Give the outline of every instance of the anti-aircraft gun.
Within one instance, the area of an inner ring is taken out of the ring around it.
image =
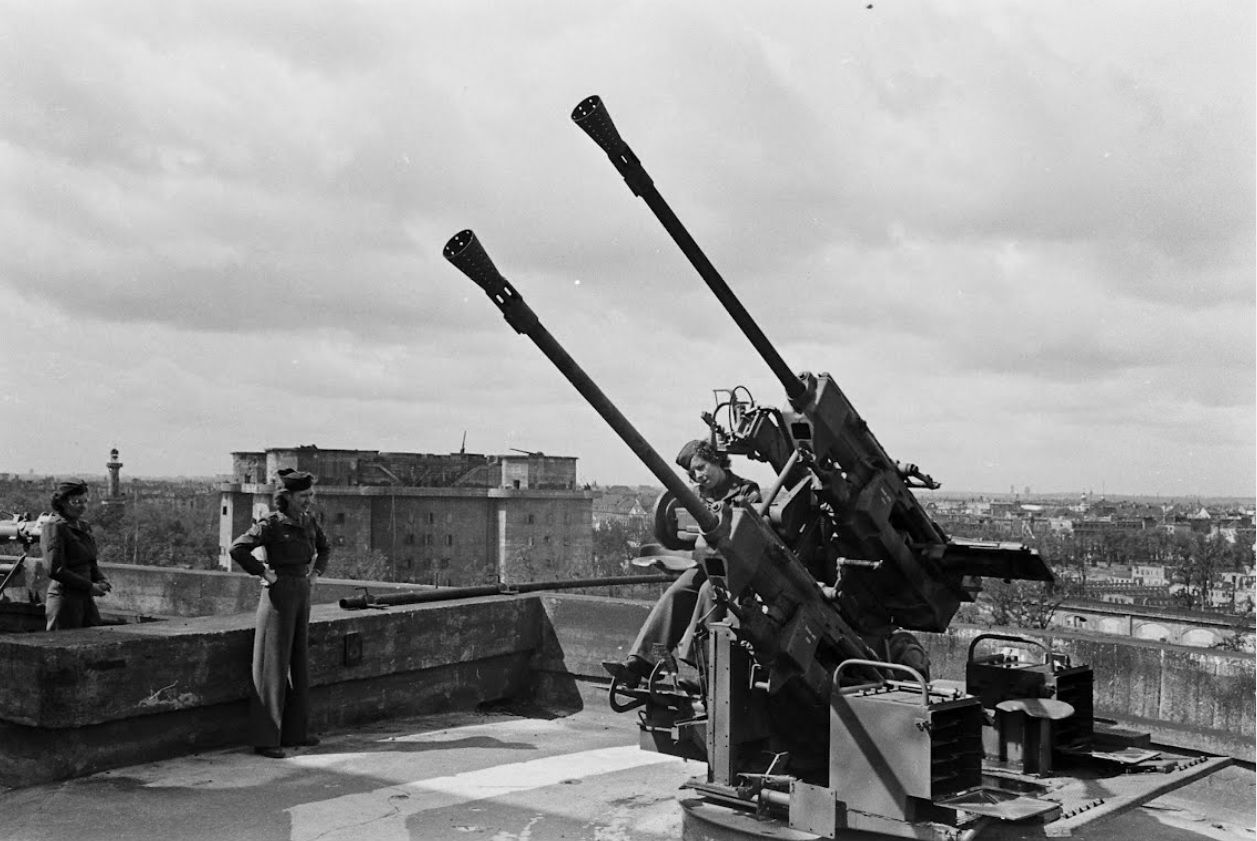
[[[787,405],[763,408],[730,392],[727,426],[707,414],[713,444],[722,451],[765,462],[777,474],[763,502],[711,511],[659,455],[549,333],[512,285],[500,274],[470,229],[446,242],[443,255],[483,289],[515,330],[530,338],[667,489],[656,508],[657,550],[650,555],[674,569],[689,562],[701,565],[727,618],[709,623],[696,688],[683,681],[673,659],[665,655],[643,688],[612,681],[610,704],[620,712],[638,708],[642,747],[707,762],[707,775],[687,783],[701,798],[687,806],[686,820],[720,823],[714,812],[775,819],[807,837],[835,838],[846,829],[923,839],[971,839],[989,820],[1050,820],[1062,814],[1060,800],[1035,798],[1047,788],[1024,779],[998,784],[983,759],[1021,761],[1020,771],[1042,773],[1055,750],[1053,724],[1075,711],[1059,694],[1076,676],[1065,657],[1026,667],[999,655],[971,661],[970,678],[981,690],[933,684],[887,644],[900,630],[944,631],[962,602],[973,600],[982,576],[1052,582],[1053,576],[1036,552],[1022,545],[952,540],[932,521],[911,490],[938,485],[925,472],[890,458],[831,376],[791,371],[660,196],[640,162],[621,138],[598,96],[579,103],[571,117],[602,147],[635,194],[645,200],[786,389]],[[679,528],[678,509],[694,519],[693,534]],[[822,586],[826,563],[832,567],[831,587]],[[759,837],[755,830],[717,837]]]
[[[891,626],[926,631],[944,631],[962,602],[973,600],[980,576],[1052,582],[1053,576],[1037,554],[1023,545],[952,540],[934,523],[910,491],[913,487],[938,488],[937,482],[914,466],[892,460],[830,374],[793,373],[658,192],[637,156],[621,137],[599,96],[591,96],[575,107],[571,118],[602,148],[635,195],[644,200],[781,383],[789,403],[780,409],[745,406],[733,416],[737,427],[728,430],[728,449],[771,464],[791,488],[810,473],[815,497],[833,512],[835,542],[844,557],[880,561],[876,566],[852,565],[844,571],[840,598],[843,611],[861,632],[883,635]]]
[[[15,514],[11,519],[0,521],[0,547],[11,542],[20,544],[22,550],[20,555],[0,555],[0,599],[5,592],[24,572],[24,566],[32,546],[40,540],[44,522],[48,519],[46,514],[32,519],[29,514]],[[27,587],[27,598],[32,599],[37,596]]]
[[[814,579],[762,510],[747,504],[713,513],[677,475],[553,337],[512,285],[501,275],[471,230],[462,230],[445,244],[443,255],[483,289],[515,330],[529,337],[630,448],[696,522],[700,533],[692,554],[718,588],[736,622],[712,622],[705,661],[705,688],[696,693],[656,673],[645,690],[617,688],[630,701],[617,706],[621,711],[644,705],[640,723],[643,747],[708,762],[707,777],[688,784],[713,802],[756,810],[812,813],[802,824],[828,827],[833,838],[844,800],[833,791],[832,741],[867,730],[867,723],[857,720],[855,728],[833,726],[831,710],[850,688],[890,702],[885,711],[910,716],[897,724],[916,727],[904,734],[910,743],[893,749],[911,780],[906,788],[896,775],[897,796],[877,805],[876,825],[842,819],[855,828],[873,828],[925,818],[918,804],[955,815],[934,802],[981,786],[981,709],[977,699],[959,692],[935,693],[918,670],[886,663],[845,619],[837,603],[824,598]],[[852,757],[883,755],[862,745]],[[890,672],[908,677],[906,681],[889,680]],[[1040,811],[1058,808],[1035,800]]]

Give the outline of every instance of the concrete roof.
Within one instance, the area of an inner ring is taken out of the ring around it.
[[[284,760],[262,758],[246,748],[232,748],[114,770],[79,779],[0,792],[0,837],[9,841],[217,841],[228,838],[246,841],[434,841],[537,841],[591,839],[598,841],[661,841],[682,837],[678,788],[687,778],[704,773],[704,765],[639,750],[634,716],[615,714],[592,699],[581,712],[564,717],[533,717],[504,713],[458,713],[389,721],[325,735],[321,746],[297,750]],[[1136,808],[1075,829],[1071,837],[1085,841],[1136,838],[1145,841],[1254,841],[1254,774],[1251,766],[1232,766]],[[1004,826],[994,839],[1043,838],[1043,829],[1006,832]]]

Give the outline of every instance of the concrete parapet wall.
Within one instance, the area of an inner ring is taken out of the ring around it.
[[[1254,694],[1257,660],[1253,655],[1081,632],[1053,630],[995,629],[999,632],[1039,640],[1056,652],[1067,654],[1074,665],[1090,665],[1094,675],[1094,710],[1096,717],[1111,719],[1136,730],[1151,732],[1155,742],[1253,761],[1257,705]],[[988,629],[956,625],[947,634],[918,634],[929,649],[935,676],[963,680],[970,642]],[[1000,646],[1000,642],[982,644]]]
[[[582,595],[540,594],[540,603],[548,620],[547,639],[534,661],[534,667],[540,672],[557,672],[578,677],[609,678],[601,662],[623,660],[627,655],[639,629],[646,618],[653,603]]]
[[[0,786],[27,785],[243,741],[246,726],[253,619],[246,613],[66,631],[0,635]],[[538,594],[492,597],[355,611],[324,603],[312,609],[310,646],[314,727],[345,727],[376,719],[475,706],[486,701],[536,699],[551,707],[580,706],[605,674],[600,662],[624,658],[651,604],[583,595]],[[1153,734],[1158,742],[1252,760],[1254,739],[1254,657],[1082,633],[1017,632],[1038,639],[1095,670],[1095,714]],[[947,634],[920,634],[933,659],[935,677],[963,680],[968,645],[982,629],[958,626]]]
[[[1039,639],[1054,650],[1069,655],[1073,664],[1093,667],[1095,715],[1153,735],[1159,743],[1253,761],[1257,706],[1255,702],[1255,656],[1081,632],[993,629],[1000,633]],[[624,658],[651,604],[571,595],[546,595],[541,598],[551,622],[553,639],[561,654],[545,649],[536,662],[539,671],[562,670],[577,676],[605,676],[599,661]],[[917,633],[931,655],[933,677],[963,681],[969,645],[976,636],[992,630],[955,624],[947,634]]]
[[[252,615],[241,614],[68,631],[0,635],[0,786],[28,785],[213,746],[239,743],[245,733],[253,628]],[[529,662],[539,645],[542,614],[536,598],[519,597],[395,607],[385,611],[344,611],[334,605],[315,605],[310,622],[310,660],[315,726],[340,726],[387,717],[476,705],[482,702],[528,695]]]

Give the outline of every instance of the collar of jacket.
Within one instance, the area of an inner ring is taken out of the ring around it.
[[[90,524],[81,518],[77,520],[71,520],[58,513],[54,513],[48,523],[49,525],[56,524],[63,524],[72,529],[87,533],[90,533]]]
[[[273,514],[276,523],[302,528],[310,521],[308,514],[302,514],[297,517],[293,517],[287,513],[278,511]]]
[[[734,497],[741,496],[747,491],[748,487],[755,484],[731,472],[726,472],[726,482],[717,488],[713,488],[710,495],[699,493],[710,501],[726,501]]]

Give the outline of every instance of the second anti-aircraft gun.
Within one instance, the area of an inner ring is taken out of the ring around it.
[[[763,501],[712,512],[655,451],[550,334],[467,229],[448,240],[443,255],[482,288],[516,331],[528,335],[667,489],[656,510],[657,557],[701,565],[726,616],[709,624],[698,667],[698,686],[689,686],[666,655],[643,688],[612,683],[611,704],[618,710],[639,709],[642,747],[707,762],[707,774],[688,783],[707,803],[788,821],[790,828],[830,838],[849,828],[906,837],[954,839],[977,832],[983,820],[1049,819],[1061,812],[1059,803],[1035,798],[1035,785],[993,786],[983,767],[985,745],[1004,750],[1015,733],[1017,755],[1052,753],[1051,723],[1031,733],[1026,716],[1069,716],[1071,705],[1020,699],[1006,731],[991,739],[992,705],[1004,704],[1009,687],[1033,684],[1042,696],[1067,683],[1067,665],[1053,660],[1025,673],[1036,680],[1004,680],[1003,663],[981,662],[975,672],[984,692],[932,685],[919,660],[897,656],[891,641],[906,630],[945,631],[961,603],[973,600],[983,577],[1051,582],[1054,578],[1037,553],[1023,545],[952,540],[931,520],[911,489],[938,486],[925,472],[890,458],[831,376],[791,371],[665,203],[596,96],[579,104],[571,117],[602,147],[635,194],[644,199],[782,383],[788,400],[781,408],[761,407],[731,391],[725,424],[714,414],[706,416],[716,448],[767,463],[776,476]],[[677,511],[685,511],[695,525],[681,530]]]
[[[664,200],[635,154],[621,137],[599,96],[591,96],[577,105],[571,117],[602,149],[636,195],[645,201],[785,389],[787,404],[779,409],[731,402],[731,429],[712,428],[716,439],[725,438],[730,452],[766,462],[784,479],[784,487],[794,489],[806,478],[818,505],[829,509],[836,530],[831,539],[844,558],[878,561],[876,565],[848,565],[843,571],[840,599],[842,610],[860,631],[878,636],[893,627],[927,631],[944,631],[961,603],[974,600],[979,576],[1052,582],[1053,575],[1035,552],[1020,544],[990,543],[950,539],[931,519],[910,490],[914,487],[937,488],[938,484],[914,465],[897,463],[888,454],[830,374],[793,373]]]

